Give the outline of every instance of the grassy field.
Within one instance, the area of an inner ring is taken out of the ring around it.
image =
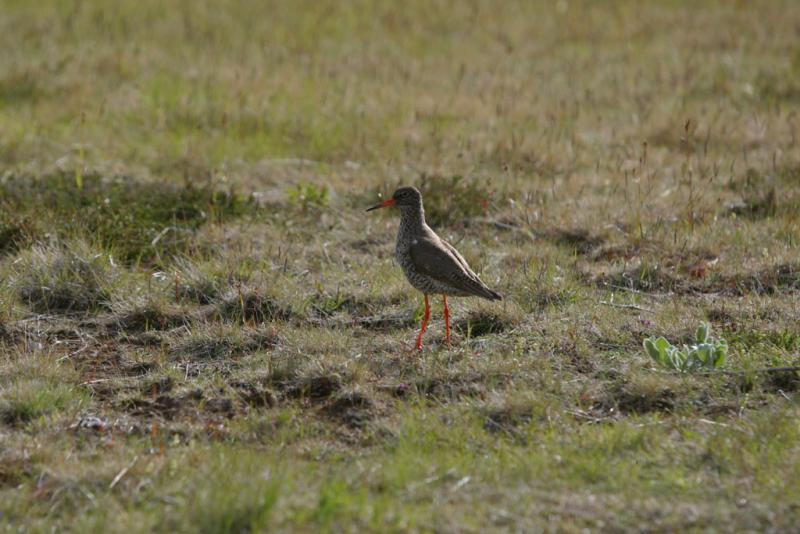
[[[11,531],[197,532],[304,531],[790,531],[800,523],[800,373],[765,369],[800,365],[800,11],[791,0],[732,1],[354,2],[44,1],[0,0],[0,529]],[[453,298],[454,344],[446,347],[439,297],[422,354],[412,352],[423,299],[407,285],[393,258],[397,213],[363,211],[402,183],[421,187],[430,224],[460,249],[486,282],[506,297],[499,303]],[[687,343],[702,320],[731,346],[723,372],[679,373],[657,366],[641,349],[648,335]]]

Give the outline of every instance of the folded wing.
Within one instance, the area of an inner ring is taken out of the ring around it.
[[[487,287],[470,268],[465,260],[451,245],[440,239],[435,240],[430,238],[419,238],[411,245],[410,255],[415,268],[420,273],[463,292],[491,300],[498,300],[502,298],[499,294]]]

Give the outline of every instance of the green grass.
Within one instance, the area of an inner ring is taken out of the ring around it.
[[[74,372],[54,361],[52,353],[35,351],[29,354],[16,356],[9,354],[3,363],[0,375],[3,379],[3,385],[0,389],[0,420],[6,426],[17,429],[24,429],[48,416],[61,413],[74,413],[76,409],[86,404],[87,398],[83,391],[72,382],[75,377]]]
[[[798,237],[800,233],[800,157],[794,116],[800,84],[799,12],[791,2],[482,2],[188,2],[6,2],[0,10],[0,438],[0,522],[7,531],[241,532],[270,531],[735,531],[792,530],[800,519],[799,372],[763,368],[800,366]],[[422,304],[393,260],[396,211],[364,212],[403,183],[421,188],[429,221],[505,299],[501,303],[452,298],[453,346],[445,346],[441,299],[436,295],[424,353],[411,354]],[[702,320],[730,344],[723,373],[679,373],[657,367],[642,350],[642,339],[662,336],[677,345],[690,342]]]
[[[8,176],[0,185],[0,202],[10,215],[3,232],[4,241],[0,246],[7,249],[18,247],[22,239],[31,242],[41,240],[56,229],[59,237],[79,235],[91,238],[93,244],[114,252],[122,261],[130,263],[165,261],[172,255],[186,250],[190,243],[189,234],[206,222],[220,222],[245,213],[248,205],[242,197],[231,191],[217,190],[211,182],[199,184],[189,181],[181,185],[161,182],[144,182],[125,177],[104,177],[98,174],[84,175],[79,168],[74,172],[40,176]]]

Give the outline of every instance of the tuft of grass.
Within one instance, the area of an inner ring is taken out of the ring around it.
[[[72,386],[39,379],[30,379],[26,380],[19,380],[5,386],[0,392],[0,421],[12,426],[23,425],[45,415],[65,409],[82,398]]]
[[[32,235],[35,235],[34,225],[29,215],[17,213],[12,209],[0,203],[0,255],[2,255],[16,252],[28,244],[31,240]]]
[[[40,86],[37,77],[37,73],[26,69],[24,70],[14,70],[5,73],[0,79],[0,109],[35,101],[43,92]]]
[[[215,325],[208,328],[193,331],[188,335],[175,341],[171,350],[172,354],[189,361],[220,360],[273,347],[278,341],[277,336],[272,332],[256,329],[231,327],[227,325]]]
[[[771,180],[764,176],[757,170],[753,168],[748,168],[743,178],[731,182],[730,187],[735,191],[739,191],[742,197],[741,201],[733,204],[729,208],[729,212],[755,220],[776,216],[778,209],[778,201],[775,180]]]
[[[288,308],[282,305],[274,298],[259,291],[247,289],[241,287],[227,293],[214,308],[212,316],[226,321],[243,323],[252,322],[268,322],[274,320],[288,320],[294,316],[293,312]]]
[[[453,328],[467,337],[479,337],[487,335],[500,333],[509,330],[519,323],[519,318],[510,313],[501,311],[480,309],[471,311],[464,317],[453,323]]]
[[[232,387],[236,390],[241,401],[247,405],[253,407],[272,407],[276,406],[278,401],[276,395],[262,380],[240,380],[231,383]]]
[[[485,416],[484,429],[490,432],[505,432],[513,435],[519,433],[518,428],[529,424],[535,416],[538,416],[537,404],[527,399],[522,399],[510,398],[501,403],[490,404],[485,410]]]
[[[674,291],[679,289],[686,284],[683,280],[674,275],[670,270],[658,263],[643,262],[635,268],[622,270],[599,278],[598,284],[604,286],[622,287],[643,292],[659,292]]]
[[[221,297],[226,286],[226,281],[221,279],[213,273],[207,272],[198,265],[186,258],[179,258],[176,262],[176,268],[175,295],[177,300],[191,302],[203,305],[211,304]]]
[[[301,364],[295,361],[283,361],[272,368],[269,379],[270,385],[289,398],[296,398],[316,400],[327,399],[337,394],[348,384],[352,383],[355,378],[353,369],[329,362],[308,362]]]
[[[323,409],[324,413],[335,420],[339,421],[352,428],[362,428],[371,420],[375,417],[378,410],[377,404],[374,398],[365,391],[357,389],[339,391]]]
[[[19,485],[25,478],[31,474],[30,465],[30,460],[11,451],[6,451],[0,454],[0,488],[7,487],[14,487]]]
[[[607,409],[614,409],[626,414],[641,414],[653,412],[672,412],[681,401],[679,397],[687,395],[687,388],[681,388],[680,395],[676,390],[676,383],[668,383],[653,376],[647,375],[635,375],[631,380],[614,383],[608,390],[600,405]]]
[[[144,300],[140,299],[132,303],[116,303],[112,306],[115,311],[107,321],[116,329],[126,332],[146,332],[150,330],[167,330],[190,323],[192,318],[189,314],[167,309],[165,305],[155,300],[150,299]]]
[[[604,243],[604,238],[594,234],[588,230],[583,228],[569,229],[563,229],[557,228],[546,232],[544,236],[548,240],[572,250],[579,254],[588,254],[592,253],[601,247]]]
[[[58,363],[51,352],[39,351],[28,353],[21,353],[12,349],[6,351],[6,357],[0,364],[0,422],[14,426],[22,426],[41,417],[67,410],[75,410],[86,401],[85,393],[73,384],[75,377],[70,367]]]
[[[64,244],[38,245],[27,251],[23,252],[13,264],[10,285],[17,297],[34,311],[38,313],[89,311],[101,307],[107,307],[110,299],[110,291],[117,275],[116,271],[108,255],[95,251],[84,242],[74,241]]]

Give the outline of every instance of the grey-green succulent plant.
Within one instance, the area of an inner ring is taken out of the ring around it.
[[[663,337],[651,337],[644,340],[643,345],[646,353],[655,361],[664,367],[682,372],[690,372],[700,370],[716,369],[723,365],[727,356],[728,344],[724,339],[715,339],[710,336],[710,324],[703,322],[697,329],[695,335],[696,344],[679,347],[673,345]]]

